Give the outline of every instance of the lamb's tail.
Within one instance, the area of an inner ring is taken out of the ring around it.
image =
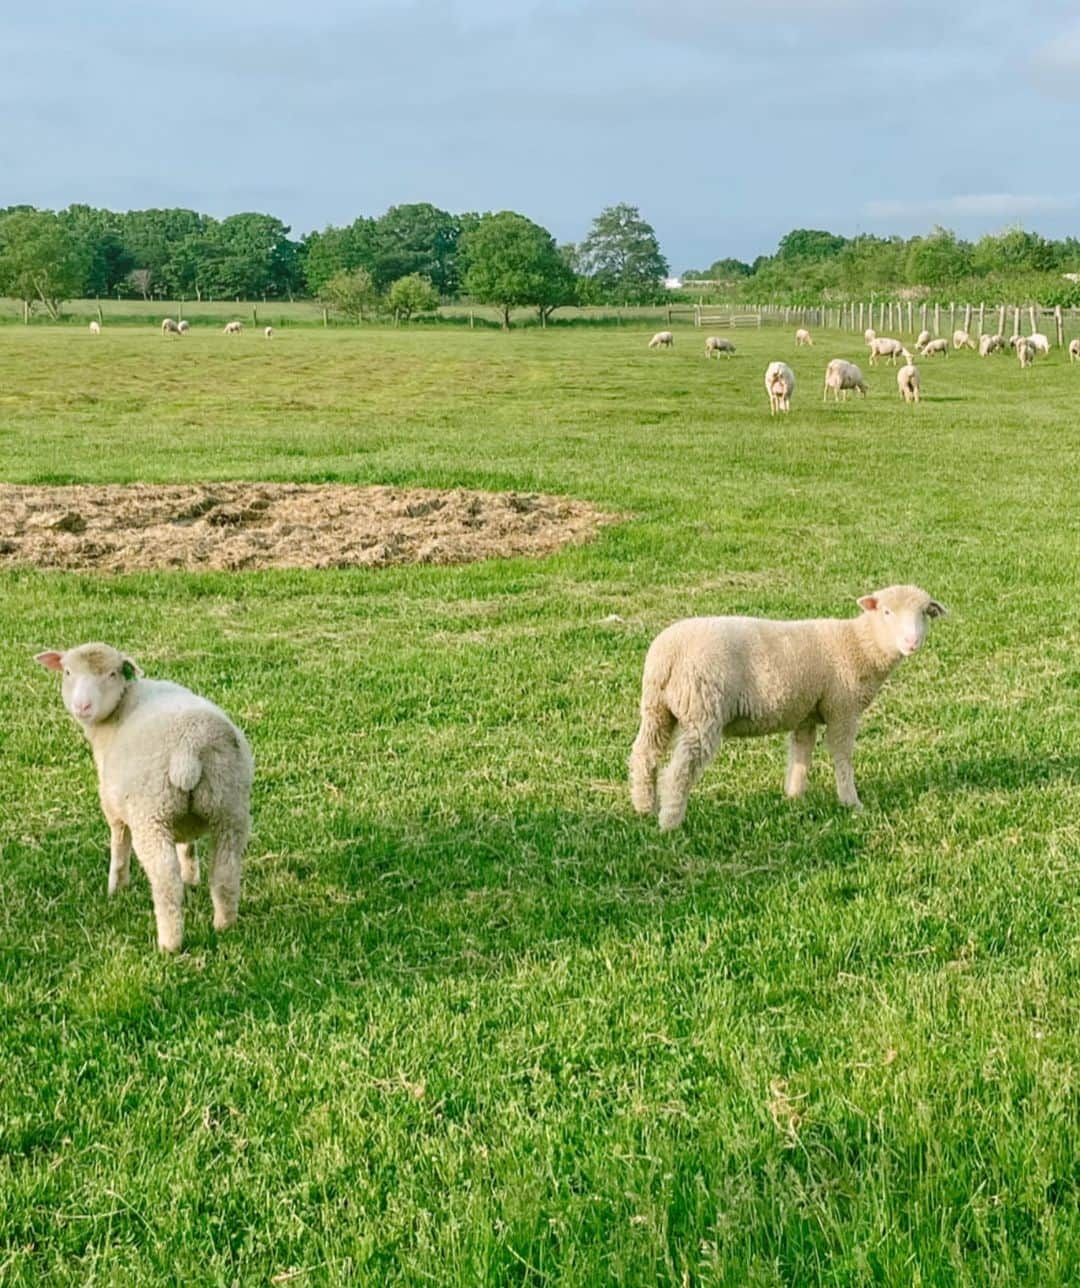
[[[203,766],[196,750],[188,745],[182,744],[172,752],[168,768],[168,778],[177,789],[186,792],[193,791],[201,779],[203,772]]]

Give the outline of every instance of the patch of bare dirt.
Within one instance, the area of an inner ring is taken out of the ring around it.
[[[495,557],[548,554],[569,543],[579,543],[616,518],[584,502],[546,495],[369,486],[224,483],[204,486],[126,485],[40,487],[0,484],[0,567],[31,566],[44,569],[117,572],[144,570],[215,570],[374,567],[411,563],[454,564]]]

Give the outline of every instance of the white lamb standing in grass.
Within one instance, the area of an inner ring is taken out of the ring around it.
[[[925,344],[929,342],[931,338],[931,333],[929,330],[923,329],[919,333],[915,343],[916,350],[921,350]]]
[[[797,347],[804,346],[812,346],[813,342],[809,330],[800,327],[795,334],[795,343]]]
[[[95,320],[91,320],[89,323],[89,333],[93,335],[97,335],[101,333],[101,325],[99,321]]]
[[[921,395],[921,380],[919,371],[916,365],[908,363],[897,371],[897,382],[900,395],[904,401],[918,403]]]
[[[181,329],[178,325],[176,321],[167,317],[161,322],[161,330],[163,334],[177,334],[181,333]]]
[[[264,330],[264,336],[267,338],[271,338],[274,333],[274,327],[267,325]]]
[[[1080,338],[1075,338],[1069,342],[1068,350],[1070,363],[1074,361],[1080,361]]]
[[[966,347],[970,348],[974,350],[976,346],[974,341],[966,330],[958,329],[954,331],[952,339],[952,345],[954,349],[958,349]]]
[[[128,885],[132,847],[151,885],[160,949],[175,952],[182,944],[184,886],[198,884],[199,870],[194,841],[208,832],[212,843],[210,886],[216,930],[225,930],[236,921],[241,881],[241,862],[249,837],[253,759],[245,736],[218,707],[178,684],[146,679],[132,660],[107,644],[90,643],[69,650],[40,652],[35,659],[49,669],[63,672],[62,700],[90,743],[98,775],[100,802],[112,834],[108,894]]]
[[[931,340],[924,345],[921,352],[923,357],[930,357],[938,354],[942,354],[947,358],[949,354],[949,341],[943,338],[939,338]]]
[[[885,337],[877,337],[869,343],[870,359],[870,365],[876,365],[877,357],[884,357],[888,359],[891,365],[895,365],[897,358],[903,357],[909,362],[911,357],[902,342],[896,339]]]
[[[868,388],[860,368],[855,364],[839,358],[831,360],[826,370],[823,397],[824,402],[827,398],[828,392],[832,390],[836,402],[842,397],[846,401],[849,390],[857,390],[864,398],[868,393]]]
[[[732,341],[724,337],[709,336],[705,342],[705,356],[708,357],[715,353],[718,356],[723,353],[730,357],[736,352],[736,347]]]
[[[798,798],[805,790],[819,725],[824,725],[841,804],[861,809],[851,761],[860,716],[900,660],[917,652],[926,637],[929,619],[945,615],[943,606],[915,585],[892,586],[858,599],[863,614],[855,618],[784,621],[743,617],[709,617],[680,620],[656,636],[645,659],[640,708],[642,721],[629,759],[631,804],[640,815],[657,814],[661,830],[673,829],[683,822],[691,789],[726,737],[758,736],[791,731],[785,793]],[[670,760],[661,772],[659,763],[671,745]]]
[[[223,334],[240,334],[243,329],[243,324],[238,321],[234,320],[227,323],[223,330]]]
[[[185,335],[190,329],[190,323],[186,320],[181,320],[177,325],[178,332]]]
[[[780,361],[774,361],[767,367],[764,378],[766,391],[769,396],[771,414],[790,411],[790,400],[795,388],[795,376],[790,366]]]
[[[1036,352],[1045,355],[1049,354],[1051,347],[1050,341],[1047,336],[1041,333],[1035,332],[1027,337],[1028,342]]]
[[[1035,355],[1036,350],[1027,338],[1022,337],[1017,341],[1016,350],[1020,366],[1025,368],[1031,366]]]
[[[1004,341],[1002,336],[998,334],[993,335],[984,333],[980,336],[978,350],[980,357],[985,357],[1000,350],[1004,346]]]

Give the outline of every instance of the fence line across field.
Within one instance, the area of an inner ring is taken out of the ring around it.
[[[917,304],[909,300],[885,302],[851,302],[830,306],[745,305],[740,312],[710,309],[703,305],[693,307],[694,325],[724,328],[780,324],[864,332],[869,328],[883,334],[929,330],[935,335],[952,335],[955,330],[963,329],[976,338],[992,327],[991,333],[1006,335],[1006,323],[1011,319],[1011,334],[1035,333],[1052,323],[1059,347],[1064,345],[1066,322],[1072,331],[1080,327],[1080,308],[1070,308],[1012,304]],[[684,313],[685,309],[668,309],[669,322],[673,314]]]

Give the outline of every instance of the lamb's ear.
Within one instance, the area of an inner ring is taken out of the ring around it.
[[[878,598],[874,595],[866,595],[858,599],[857,602],[864,611],[870,612],[876,610],[878,605]]]
[[[35,661],[47,669],[56,670],[62,670],[62,660],[63,654],[59,651],[52,650],[43,652],[35,655]]]
[[[931,599],[926,609],[927,616],[931,618],[936,618],[946,616],[947,612],[946,608],[938,601]]]
[[[126,681],[130,682],[144,675],[143,671],[134,661],[126,657],[122,660],[121,671],[123,676]]]

